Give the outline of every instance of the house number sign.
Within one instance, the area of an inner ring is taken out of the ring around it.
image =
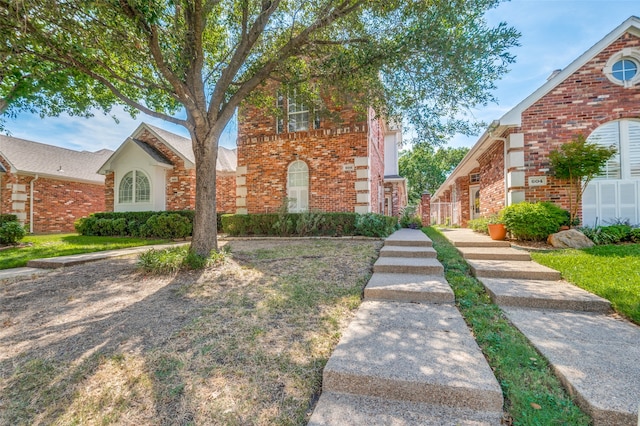
[[[539,186],[543,186],[547,185],[547,177],[545,176],[531,176],[529,177],[528,178],[528,184],[530,187]]]

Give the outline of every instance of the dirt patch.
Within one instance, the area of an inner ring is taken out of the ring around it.
[[[118,259],[67,268],[35,279],[0,284],[0,424],[123,424],[244,424],[303,423],[315,394],[319,391],[322,368],[357,305],[381,243],[377,241],[326,240],[272,241],[233,241],[231,260],[212,269],[169,276],[155,276],[142,273],[135,268],[135,259]]]

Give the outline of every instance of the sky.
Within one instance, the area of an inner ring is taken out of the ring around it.
[[[502,4],[487,13],[487,22],[493,25],[503,21],[514,27],[521,33],[520,46],[510,50],[517,57],[509,73],[496,83],[494,94],[499,102],[471,111],[476,119],[488,123],[499,118],[542,85],[553,70],[565,67],[632,15],[640,16],[640,0],[513,0]],[[182,127],[141,114],[134,120],[119,107],[111,111],[119,119],[117,124],[110,115],[106,116],[99,112],[89,119],[65,116],[40,119],[38,115],[22,114],[15,119],[7,119],[7,127],[11,136],[77,150],[97,151],[105,148],[115,150],[143,121],[187,137],[189,133]],[[457,135],[449,140],[449,146],[459,147],[464,146],[471,147],[477,140],[478,136]],[[221,145],[231,148],[235,147],[235,128],[229,125],[221,141]]]

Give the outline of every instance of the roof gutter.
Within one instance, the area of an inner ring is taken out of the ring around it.
[[[476,143],[453,171],[435,192],[431,198],[435,200],[443,195],[446,187],[450,186],[457,177],[457,174],[466,167],[469,162],[474,160],[482,152],[481,150],[487,141],[492,139],[492,136],[497,129],[501,126],[500,120],[493,120],[492,122]]]

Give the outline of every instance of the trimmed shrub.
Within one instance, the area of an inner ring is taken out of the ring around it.
[[[640,228],[633,228],[630,233],[630,241],[634,243],[640,243]]]
[[[361,214],[356,217],[355,230],[356,235],[359,235],[371,237],[379,237],[383,238],[386,237],[398,229],[398,222],[397,218],[374,213],[369,213],[365,214]]]
[[[16,221],[7,221],[0,224],[0,244],[14,244],[26,236],[26,231],[20,223]]]
[[[483,233],[488,234],[488,225],[489,221],[486,217],[481,217],[476,219],[472,219],[467,222],[467,226],[474,231]]]
[[[319,235],[320,227],[324,221],[324,215],[320,212],[309,211],[309,212],[300,213],[297,219],[295,233],[300,236],[306,236]]]
[[[222,215],[222,224],[223,232],[231,236],[285,236],[289,235],[308,236],[339,236],[348,235],[387,236],[397,228],[397,218],[374,214],[362,215],[344,212],[321,213],[317,212],[308,212],[306,213],[289,213],[251,214],[247,215],[229,214]],[[356,223],[360,220],[360,229]],[[379,227],[380,231],[373,231]]]
[[[331,236],[355,235],[357,214],[353,213],[339,212],[335,213],[324,213],[322,214],[324,221],[318,226],[319,235]]]
[[[94,213],[87,217],[79,219],[74,224],[77,232],[83,235],[98,236],[119,236],[150,237],[157,236],[152,229],[146,225],[151,217],[161,215],[178,215],[186,219],[192,228],[195,212],[191,210],[183,210],[181,211],[155,211],[133,212],[106,212]],[[221,215],[225,214],[221,212],[217,214],[217,221],[218,231],[222,231]],[[178,235],[184,234],[183,228],[180,228]],[[178,237],[165,237],[168,238],[183,238],[183,236]],[[188,236],[193,231],[189,231]]]
[[[188,218],[177,214],[157,214],[150,217],[145,224],[145,232],[147,237],[155,237],[171,239],[184,238],[192,234],[192,224]],[[120,220],[120,218],[112,221],[113,222]]]
[[[558,231],[562,225],[568,223],[569,219],[566,211],[552,203],[548,202],[540,202],[534,203],[522,202],[506,207],[502,212],[503,220],[506,227],[513,237],[520,240],[526,240],[541,241],[546,239],[549,235]]]
[[[0,226],[2,223],[9,222],[18,222],[18,218],[17,215],[13,214],[0,214]]]

